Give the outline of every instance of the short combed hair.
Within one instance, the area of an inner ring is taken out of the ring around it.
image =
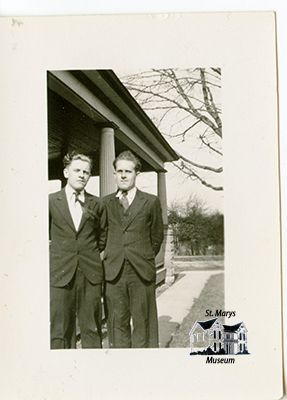
[[[64,168],[66,168],[75,160],[79,160],[87,162],[90,164],[90,169],[92,170],[93,165],[92,158],[89,156],[85,154],[75,151],[71,151],[64,156],[63,161]]]
[[[131,161],[134,163],[136,172],[140,172],[141,170],[141,163],[140,161],[131,151],[127,150],[128,151],[124,151],[117,156],[113,162],[113,166],[116,171],[116,165],[118,161],[122,160]]]

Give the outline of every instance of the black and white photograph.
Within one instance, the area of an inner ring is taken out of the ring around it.
[[[183,69],[153,69],[125,74],[111,70],[47,71],[48,102],[48,133],[50,248],[50,321],[52,349],[81,348],[147,348],[190,347],[189,331],[196,320],[206,319],[206,310],[211,309],[224,320],[224,253],[222,112],[221,101],[221,69],[216,67]]]
[[[10,16],[0,19],[0,44],[3,61],[0,66],[2,149],[1,160],[6,176],[1,187],[2,259],[0,279],[1,315],[2,398],[22,400],[131,399],[229,399],[272,400],[283,395],[283,365],[281,229],[277,36],[277,15],[272,11],[249,11],[104,15]]]

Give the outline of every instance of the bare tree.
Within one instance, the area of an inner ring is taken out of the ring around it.
[[[185,152],[178,152],[180,159],[174,165],[184,174],[190,178],[198,180],[204,185],[215,190],[223,190],[222,185],[214,184],[213,176],[220,176],[223,170],[222,165],[222,127],[220,101],[221,83],[221,70],[217,68],[198,68],[181,70],[169,68],[171,69],[155,69],[121,77],[123,83],[147,113],[164,136],[170,141],[185,142]]]

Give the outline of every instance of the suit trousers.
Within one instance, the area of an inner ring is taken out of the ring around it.
[[[101,302],[102,288],[102,284],[93,284],[86,278],[81,269],[77,268],[74,276],[68,285],[61,287],[50,287],[50,323],[51,349],[57,349],[76,348],[76,319],[77,317],[80,331],[82,348],[102,348],[102,335],[101,331],[102,315],[102,306]]]
[[[149,282],[143,280],[134,269],[126,259],[119,275],[114,281],[106,282],[105,294],[108,317],[108,328],[109,344],[110,348],[154,348],[158,347],[158,324],[155,291],[155,281]]]

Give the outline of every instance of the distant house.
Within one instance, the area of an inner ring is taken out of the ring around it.
[[[247,353],[247,330],[243,322],[237,324],[232,326],[222,324],[218,318],[217,318],[206,321],[197,321],[193,326],[189,333],[190,339],[191,353],[200,353],[204,352],[227,354],[236,354]]]

